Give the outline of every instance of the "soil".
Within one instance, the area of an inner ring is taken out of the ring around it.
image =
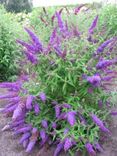
[[[26,153],[22,146],[18,144],[18,138],[14,138],[11,131],[7,131],[3,132],[1,130],[10,120],[10,118],[5,118],[1,113],[0,115],[0,156],[53,156],[53,153],[55,149],[55,147],[53,147],[49,148],[47,145],[41,149],[38,148],[38,146],[34,148],[34,149],[30,154]],[[114,116],[113,115],[111,124],[110,129],[112,133],[112,136],[108,138],[104,144],[103,145],[104,152],[102,153],[97,153],[97,156],[117,156],[117,116]],[[3,107],[5,105],[6,101],[0,101],[0,107]],[[60,156],[68,156],[68,154],[63,153],[62,152]],[[84,156],[78,153],[76,153],[75,156]],[[114,106],[114,111],[117,111],[117,105],[115,108]],[[3,89],[2,92],[0,90],[0,94],[1,93],[3,93]],[[88,156],[87,153],[85,156]]]

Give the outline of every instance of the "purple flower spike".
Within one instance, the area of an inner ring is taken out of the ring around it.
[[[17,130],[16,130],[14,134],[17,135],[17,134],[29,132],[32,128],[32,126],[28,126],[21,128]]]
[[[18,39],[16,40],[17,42],[18,43],[24,47],[29,51],[35,52],[35,50],[36,50],[34,46],[25,42],[21,40]]]
[[[71,105],[66,103],[65,102],[62,106],[63,108],[67,108],[70,109],[71,107]]]
[[[60,142],[57,146],[57,147],[54,153],[54,156],[58,156],[59,154],[62,150],[64,146],[64,142]]]
[[[28,139],[31,135],[28,131],[27,133],[24,133],[21,138],[19,142],[21,145],[24,141],[24,140]]]
[[[60,107],[61,106],[57,105],[56,104],[55,109],[56,118],[58,118],[60,114]]]
[[[75,117],[76,113],[72,111],[70,112],[68,112],[67,115],[67,119],[70,125],[73,126],[75,126],[73,125],[77,122],[76,121]]]
[[[54,42],[55,37],[56,39],[57,30],[56,26],[53,30],[52,34],[51,34],[49,43],[52,45]]]
[[[41,92],[39,95],[39,96],[41,100],[41,101],[45,103],[46,101],[46,96],[44,92]]]
[[[62,33],[64,30],[65,26],[62,20],[61,15],[57,12],[56,11],[56,16],[58,21],[58,25]]]
[[[38,115],[40,112],[40,108],[39,104],[35,103],[37,104],[34,104],[34,110],[36,115]]]
[[[32,134],[34,134],[38,132],[38,129],[34,127],[32,130]]]
[[[34,98],[32,95],[29,95],[27,98],[26,104],[26,108],[29,110],[33,109],[32,108],[32,102]]]
[[[113,63],[113,61],[111,60],[101,60],[103,61],[99,61],[96,66],[96,69],[101,69],[99,70],[103,69],[107,68],[107,67],[112,65]]]
[[[94,151],[93,147],[90,143],[86,143],[85,146],[88,152],[91,156],[96,156],[96,152]]]
[[[46,137],[46,133],[45,130],[40,130],[40,136],[43,142],[45,142]]]
[[[96,54],[98,54],[104,51],[104,50],[113,40],[113,38],[110,39],[101,44],[98,48],[96,52]]]
[[[42,120],[41,125],[42,123],[43,128],[48,128],[48,124],[47,120]]]
[[[114,116],[117,115],[117,111],[112,111],[110,114]]]
[[[16,105],[12,105],[11,107],[7,108],[3,111],[5,113],[12,112],[16,109],[18,104],[14,104]]]
[[[98,16],[96,16],[89,29],[89,34],[93,34],[95,28],[97,24],[98,18]]]
[[[14,93],[15,94],[10,93],[12,94],[0,95],[0,99],[12,98],[18,96]]]
[[[13,113],[12,119],[15,120],[22,114],[22,108],[18,106]]]
[[[78,14],[82,7],[83,7],[87,4],[83,4],[81,5],[76,8],[75,7],[74,14],[77,15]]]
[[[103,152],[104,151],[102,147],[101,147],[99,143],[95,143],[94,145],[95,149],[99,151],[99,152]]]
[[[73,146],[73,142],[71,138],[66,138],[65,141],[64,146],[64,150],[67,151]]]
[[[32,53],[28,51],[25,51],[25,54],[28,60],[33,64],[37,64],[38,62],[37,57]]]
[[[27,28],[25,28],[25,29],[31,38],[36,47],[38,51],[42,51],[43,50],[42,46],[43,48],[42,44],[39,39],[35,34],[35,33],[30,30]]]
[[[56,122],[53,122],[52,124],[52,128],[56,129],[57,127],[57,126]]]
[[[97,87],[100,85],[101,81],[101,77],[97,75],[93,75],[95,76],[91,76],[87,77],[87,81],[91,84]]]
[[[34,141],[30,141],[26,149],[26,152],[29,153],[31,152],[36,143],[35,139]]]
[[[103,132],[111,133],[110,132],[106,127],[105,127],[103,123],[95,114],[91,114],[92,119],[100,128]]]
[[[64,135],[65,135],[69,132],[69,128],[66,128],[64,131]]]

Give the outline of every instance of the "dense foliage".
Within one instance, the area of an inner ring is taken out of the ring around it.
[[[16,60],[20,54],[19,51],[18,45],[16,43],[16,39],[19,35],[22,30],[20,25],[16,22],[14,18],[15,16],[6,12],[4,8],[1,5],[0,8],[0,20],[1,18],[0,27],[0,81],[7,80],[12,76],[17,75],[15,74],[19,71],[16,70],[17,68]]]
[[[24,59],[20,62],[22,73],[19,77],[16,82],[11,83],[5,82],[0,84],[0,87],[8,89],[8,94],[2,95],[1,94],[0,99],[9,99],[9,104],[1,110],[6,116],[12,116],[12,120],[10,124],[6,125],[2,130],[11,129],[14,131],[14,135],[23,134],[19,142],[26,148],[26,152],[30,152],[38,140],[41,148],[47,143],[57,145],[54,156],[60,155],[61,150],[68,151],[71,155],[80,150],[84,152],[84,148],[88,151],[90,155],[96,155],[96,151],[101,151],[103,150],[99,144],[100,132],[110,135],[111,133],[106,122],[107,117],[110,115],[111,100],[110,102],[111,90],[110,86],[114,85],[114,81],[117,77],[116,66],[117,60],[115,52],[115,46],[117,42],[117,37],[115,36],[108,38],[103,38],[103,33],[100,33],[98,29],[100,17],[97,14],[87,27],[87,29],[83,27],[79,28],[79,24],[77,22],[77,18],[79,18],[80,10],[83,6],[81,6],[74,9],[70,12],[67,8],[63,8],[55,12],[52,16],[43,7],[43,17],[49,19],[45,21],[41,18],[43,24],[43,28],[40,32],[47,29],[45,36],[41,36],[41,40],[31,29],[25,27],[25,30],[28,34],[30,38],[29,43],[17,38],[17,43],[23,47]],[[87,24],[89,19],[87,19]]]

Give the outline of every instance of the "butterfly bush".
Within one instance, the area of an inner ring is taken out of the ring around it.
[[[16,82],[6,82],[0,83],[0,88],[6,88],[9,92],[0,95],[0,100],[6,99],[9,104],[0,110],[5,116],[12,116],[12,121],[3,127],[2,131],[11,129],[14,135],[21,135],[19,142],[25,148],[26,152],[31,152],[37,142],[41,147],[50,142],[54,145],[57,145],[53,156],[58,156],[63,149],[66,152],[75,152],[78,150],[82,150],[86,149],[90,155],[96,155],[96,151],[103,151],[99,143],[100,136],[100,132],[108,134],[111,134],[109,127],[106,123],[106,120],[110,112],[108,111],[107,103],[111,104],[110,97],[112,88],[109,86],[113,85],[117,76],[116,68],[117,58],[112,48],[110,54],[108,54],[110,47],[115,45],[117,40],[117,36],[102,42],[99,35],[96,39],[98,20],[100,17],[97,15],[92,22],[90,27],[87,28],[87,32],[80,32],[77,25],[67,20],[69,19],[69,15],[73,17],[78,15],[80,10],[84,5],[77,8],[71,13],[67,12],[67,19],[65,22],[63,19],[64,14],[63,9],[55,12],[55,14],[49,19],[52,29],[50,33],[49,39],[47,44],[42,43],[41,39],[29,28],[25,28],[25,30],[28,34],[30,39],[29,43],[19,39],[17,39],[17,43],[23,47],[24,58],[23,69],[25,74],[19,76]]]

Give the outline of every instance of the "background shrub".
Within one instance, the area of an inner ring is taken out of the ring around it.
[[[16,13],[21,12],[25,10],[26,12],[30,12],[32,9],[32,0],[7,0],[7,3],[5,4],[7,11],[14,12]]]
[[[1,18],[0,27],[0,81],[7,80],[9,80],[11,76],[18,74],[16,68],[17,70],[18,65],[17,65],[16,61],[20,54],[19,53],[19,48],[17,44],[16,43],[16,39],[19,35],[22,30],[21,26],[16,22],[15,17],[13,14],[9,13],[7,13],[5,9],[1,6],[0,7],[0,20]]]

